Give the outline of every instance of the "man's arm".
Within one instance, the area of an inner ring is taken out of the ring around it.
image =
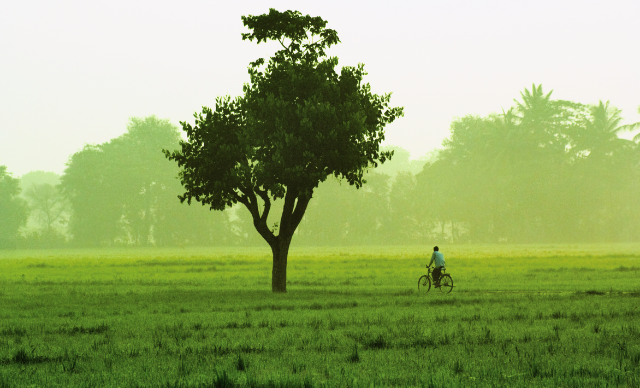
[[[431,261],[429,262],[428,266],[431,266],[435,260],[436,255],[435,252],[436,251],[434,251],[431,257]]]

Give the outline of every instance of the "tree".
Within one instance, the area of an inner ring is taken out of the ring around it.
[[[39,170],[28,172],[20,177],[20,183],[22,190],[21,196],[26,200],[29,207],[29,215],[25,227],[21,229],[21,233],[24,237],[24,246],[34,248],[38,247],[43,248],[58,246],[62,246],[67,240],[68,235],[67,224],[69,217],[69,206],[60,189],[61,176],[53,172]]]
[[[61,230],[61,224],[64,224],[68,205],[64,198],[59,191],[57,186],[52,185],[48,183],[32,184],[29,188],[25,190],[25,195],[31,208],[32,215],[39,223],[41,232],[48,241],[55,239],[64,239]]]
[[[178,203],[175,198],[182,190],[179,180],[177,166],[166,159],[162,153],[163,148],[178,146],[180,137],[178,128],[167,120],[151,116],[144,118],[131,118],[125,134],[99,145],[88,145],[71,157],[62,180],[62,188],[71,205],[70,229],[75,244],[87,246],[111,245],[117,243],[129,245],[209,245],[220,241],[219,237],[224,235],[224,226],[214,223],[211,217],[203,217],[210,212],[204,207],[188,209]]]
[[[53,172],[38,170],[34,170],[36,171],[31,171],[25,174],[20,177],[20,182],[22,189],[23,194],[30,187],[34,185],[47,184],[54,186],[60,185],[61,180],[61,176],[58,174]]]
[[[259,43],[271,40],[279,42],[282,48],[266,63],[262,57],[249,65],[250,83],[244,85],[244,96],[233,99],[229,97],[217,98],[215,110],[204,106],[201,113],[195,114],[195,126],[181,122],[189,140],[181,142],[181,150],[164,152],[168,158],[177,162],[182,169],[180,177],[186,192],[179,199],[190,203],[194,199],[218,211],[241,202],[250,212],[255,229],[270,246],[273,254],[272,292],[286,292],[286,273],[288,252],[293,235],[304,215],[315,188],[332,175],[360,188],[366,181],[362,175],[367,168],[375,167],[392,156],[392,152],[380,151],[379,144],[384,138],[384,127],[403,114],[402,107],[389,108],[390,93],[382,96],[371,93],[369,84],[363,84],[364,66],[343,67],[338,75],[335,69],[339,59],[326,56],[325,50],[339,41],[336,31],[326,28],[327,22],[319,17],[304,16],[296,11],[279,12],[271,8],[268,14],[242,17],[243,23],[253,32],[243,34],[242,38]],[[276,199],[284,199],[279,222],[268,225],[272,202]]]
[[[70,157],[63,175],[61,185],[64,196],[70,203],[71,213],[69,224],[69,231],[75,245],[82,246],[93,246],[108,245],[112,243],[118,234],[118,221],[122,215],[121,207],[122,199],[122,193],[115,184],[118,174],[112,166],[113,162],[108,152],[108,143],[100,145],[85,145],[83,149],[77,152]]]
[[[443,142],[444,147],[436,162],[427,164],[417,177],[418,209],[425,209],[426,217],[433,220],[442,227],[448,222],[459,225],[464,240],[524,242],[619,241],[638,240],[640,208],[634,200],[640,183],[639,147],[635,142],[618,138],[617,133],[635,128],[638,124],[621,125],[620,111],[603,102],[591,107],[575,102],[551,99],[551,93],[543,93],[541,86],[533,85],[532,90],[525,89],[515,107],[484,118],[469,115],[455,120],[451,125],[451,136]],[[453,229],[450,236],[455,240],[456,234]]]
[[[638,160],[637,145],[632,141],[619,138],[618,134],[627,131],[631,131],[640,126],[640,122],[621,126],[621,110],[611,106],[609,102],[600,101],[597,105],[589,106],[589,115],[583,120],[583,124],[573,137],[578,157],[575,164],[575,175],[581,178],[576,186],[581,190],[581,201],[587,211],[582,211],[580,215],[584,226],[582,232],[593,240],[611,240],[621,239],[633,235],[628,232],[637,229],[632,226],[638,219],[633,217],[637,212],[631,193],[638,192],[634,187],[637,178]]]
[[[421,233],[421,227],[424,221],[420,218],[420,214],[416,200],[416,179],[414,175],[406,171],[398,173],[392,183],[389,193],[389,206],[391,214],[385,227],[392,242],[397,244],[410,242],[415,243],[420,241]]]
[[[626,140],[618,138],[618,134],[627,131],[632,131],[640,127],[640,122],[625,125],[621,125],[621,110],[609,105],[609,100],[605,104],[600,100],[598,105],[589,106],[590,117],[585,120],[585,124],[581,131],[578,131],[574,137],[579,150],[587,153],[592,157],[600,158],[625,144]]]
[[[28,215],[26,202],[19,196],[21,190],[19,179],[14,178],[8,173],[6,166],[0,166],[0,249],[5,248],[10,248],[15,247],[15,242],[20,227],[25,224]]]

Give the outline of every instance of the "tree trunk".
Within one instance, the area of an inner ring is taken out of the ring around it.
[[[292,236],[287,237],[285,236],[279,236],[271,247],[273,254],[272,281],[272,292],[277,293],[286,293],[286,276],[288,252]]]
[[[255,228],[270,246],[273,254],[272,281],[272,292],[277,293],[286,293],[286,275],[288,252],[293,235],[305,212],[311,196],[312,190],[302,191],[289,187],[286,192],[284,204],[279,226],[279,235],[276,236],[273,229],[269,229],[267,225],[268,216],[271,208],[271,202],[267,192],[263,190],[258,190],[257,193],[264,203],[264,208],[261,215],[258,205],[257,198],[252,192],[251,200],[240,198],[240,202],[244,204],[250,212],[252,216]]]

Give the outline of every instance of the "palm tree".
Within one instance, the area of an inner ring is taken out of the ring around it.
[[[533,84],[531,91],[526,88],[523,93],[521,91],[522,103],[514,99],[521,127],[527,135],[532,136],[532,138],[538,145],[543,146],[550,140],[547,135],[554,132],[552,128],[555,121],[556,110],[550,98],[553,91],[546,94],[543,93],[542,86]]]
[[[487,156],[493,158],[493,168],[507,164],[513,164],[522,158],[528,147],[528,139],[522,135],[521,128],[518,124],[519,117],[514,112],[514,107],[506,111],[503,109],[500,115],[495,114],[490,116],[491,120],[490,133],[487,137],[489,139]]]
[[[543,122],[547,122],[551,121],[555,113],[550,98],[553,91],[551,91],[545,95],[542,90],[542,86],[533,84],[530,92],[526,87],[523,93],[521,91],[522,103],[514,99],[518,111],[521,115],[520,117],[523,123],[529,123],[533,121]]]
[[[640,127],[640,122],[624,125],[620,125],[623,118],[620,116],[621,110],[609,105],[609,100],[605,104],[600,100],[598,105],[594,105],[590,107],[590,117],[585,124],[585,130],[577,134],[576,141],[579,147],[590,154],[608,154],[620,146],[625,140],[617,138],[619,133],[633,130]],[[633,140],[640,139],[638,135]]]

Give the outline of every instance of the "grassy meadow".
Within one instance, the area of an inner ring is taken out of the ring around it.
[[[432,288],[429,293],[418,293],[417,282],[431,253],[430,247],[369,247],[294,249],[289,254],[287,294],[271,294],[271,258],[269,249],[131,249],[0,251],[0,387],[26,386],[149,387],[368,387],[538,386],[543,387],[640,386],[640,245],[612,245],[469,245],[441,246],[456,288],[449,295]]]

